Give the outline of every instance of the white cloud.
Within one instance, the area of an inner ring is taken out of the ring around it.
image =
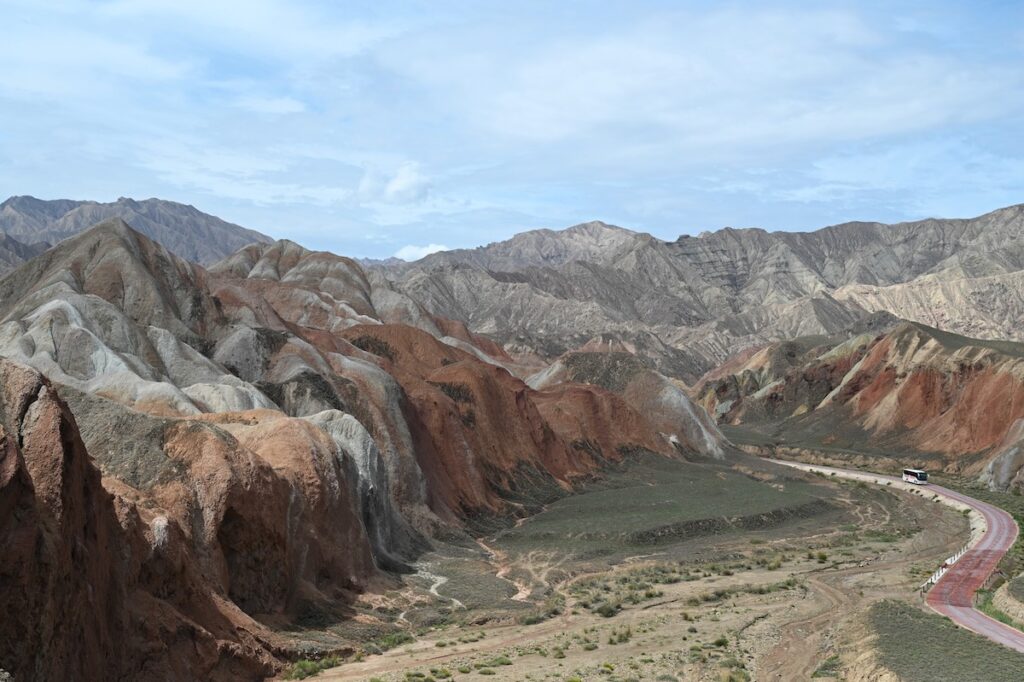
[[[407,261],[415,261],[433,253],[448,250],[448,247],[440,244],[431,244],[425,246],[407,245],[395,252],[394,257]]]
[[[771,149],[786,149],[926,131],[945,124],[989,120],[1024,104],[1023,76],[1016,68],[971,60],[948,50],[922,47],[892,22],[852,11],[812,10],[783,6],[772,9],[750,8],[670,13],[586,31],[568,31],[535,45],[472,26],[477,34],[453,41],[448,33],[402,42],[386,63],[419,82],[466,126],[505,141],[514,156],[517,147],[547,147],[560,165],[619,167],[626,173],[634,164],[677,166],[763,156]]]
[[[374,167],[368,168],[361,179],[357,191],[357,195],[365,204],[407,204],[420,202],[427,197],[431,187],[430,181],[421,170],[420,164],[410,161],[402,162],[393,172],[386,172]]]
[[[388,182],[384,191],[384,196],[389,202],[406,203],[422,200],[428,193],[430,186],[430,182],[422,173],[419,164],[410,162],[402,165]]]

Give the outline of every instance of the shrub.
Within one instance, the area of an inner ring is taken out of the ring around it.
[[[353,345],[362,350],[387,359],[394,361],[397,355],[395,351],[389,343],[376,337],[368,335],[363,335],[351,340]]]
[[[414,637],[406,631],[398,631],[397,632],[389,633],[383,636],[374,642],[380,650],[385,651],[410,642],[414,641]]]
[[[456,402],[465,403],[473,403],[473,395],[468,385],[464,383],[444,382],[428,382],[432,385],[436,387],[452,400]]]
[[[319,660],[313,660],[303,659],[293,664],[285,674],[283,679],[290,680],[303,679],[316,675],[320,672],[329,668],[336,667],[341,664],[341,660],[336,657],[327,657]]]

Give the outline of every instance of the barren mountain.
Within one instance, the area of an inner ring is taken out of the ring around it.
[[[929,305],[949,303],[950,329],[984,335],[1019,334],[1010,321],[1019,319],[1020,296],[1002,296],[1006,289],[1020,290],[1018,273],[1024,265],[1024,207],[1014,205],[971,220],[928,220],[899,224],[849,223],[804,233],[768,232],[758,229],[728,229],[669,242],[601,223],[585,223],[560,232],[542,230],[523,233],[509,240],[476,249],[441,252],[411,264],[377,266],[397,287],[437,314],[467,321],[472,330],[494,336],[513,353],[550,360],[599,336],[614,343],[635,344],[642,339],[657,339],[659,369],[691,381],[742,347],[801,335],[837,333],[868,313],[884,309],[906,318],[932,322]]]
[[[0,504],[0,530],[19,551],[0,560],[5,575],[15,575],[26,600],[16,622],[30,625],[39,636],[24,645],[0,650],[6,669],[62,663],[76,637],[55,632],[59,626],[93,633],[95,657],[81,659],[81,677],[228,679],[265,675],[299,644],[268,622],[284,625],[305,617],[347,618],[353,597],[368,589],[386,590],[438,533],[465,536],[466,531],[503,525],[568,492],[609,464],[644,453],[670,457],[724,457],[728,444],[678,389],[650,369],[621,386],[568,375],[532,388],[507,370],[512,361],[499,346],[451,320],[436,316],[350,259],[308,250],[286,241],[248,246],[209,270],[189,263],[119,220],[108,221],[59,243],[0,280],[0,371],[11,396],[2,405],[8,443],[0,467],[13,506]],[[44,393],[56,421],[50,427],[22,408]],[[74,464],[73,481],[50,483],[53,453]],[[89,555],[88,575],[62,573],[67,552]],[[636,395],[639,379],[663,387],[663,399],[645,402]],[[87,505],[65,529],[45,519]],[[42,569],[33,564],[38,537],[53,554]],[[109,575],[110,590],[94,592],[86,614],[86,586],[103,586]],[[63,625],[55,615],[66,608],[78,614]],[[145,654],[151,642],[162,642],[159,653]]]
[[[45,242],[34,244],[25,244],[8,235],[0,233],[0,275],[5,274],[22,263],[45,251],[50,245]]]
[[[126,197],[110,203],[63,200],[44,201],[30,196],[15,196],[0,204],[0,233],[5,233],[26,244],[56,243],[103,221],[116,218],[126,221],[135,229],[166,247],[173,253],[192,262],[207,264],[214,262],[253,242],[270,242],[270,238],[258,232],[235,225],[201,212],[191,206],[158,199],[134,200]]]

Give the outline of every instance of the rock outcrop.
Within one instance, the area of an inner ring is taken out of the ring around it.
[[[193,528],[180,522],[193,520],[200,510],[186,502],[177,507],[184,518],[172,519],[151,504],[140,505],[134,492],[118,482],[108,491],[79,434],[75,419],[51,383],[29,368],[0,359],[0,537],[5,551],[0,552],[0,604],[5,616],[0,622],[0,663],[16,679],[34,680],[153,679],[256,679],[273,672],[277,667],[269,632],[221,595],[202,568],[199,539],[188,537]],[[230,580],[239,572],[218,564],[220,577]],[[221,481],[231,477],[222,465]]]

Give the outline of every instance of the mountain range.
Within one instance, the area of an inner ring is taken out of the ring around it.
[[[1024,264],[1024,207],[1010,206],[970,220],[928,220],[898,224],[848,223],[810,232],[769,232],[759,229],[727,229],[668,241],[598,222],[585,223],[562,231],[536,230],[480,248],[436,253],[412,264],[376,265],[397,287],[435,313],[467,321],[472,330],[494,336],[515,356],[543,363],[591,341],[637,349],[656,359],[663,372],[692,383],[740,348],[805,335],[835,333],[878,310],[970,335],[1024,340],[1021,274]]]
[[[181,204],[154,199],[103,204],[15,197],[1,204],[0,262],[9,269],[0,279],[0,547],[0,575],[15,594],[0,625],[0,659],[44,679],[231,679],[272,675],[305,644],[285,626],[309,620],[345,619],[363,591],[393,589],[437,538],[470,546],[480,534],[515,523],[627,460],[643,456],[744,468],[746,449],[789,447],[895,467],[890,452],[909,453],[924,464],[981,478],[994,488],[1024,488],[1024,340],[1021,336],[1024,209],[1011,206],[971,220],[930,220],[889,226],[854,222],[804,234],[731,229],[670,241],[593,221],[561,231],[537,230],[477,249],[436,253],[414,263],[358,261],[240,228]]]

